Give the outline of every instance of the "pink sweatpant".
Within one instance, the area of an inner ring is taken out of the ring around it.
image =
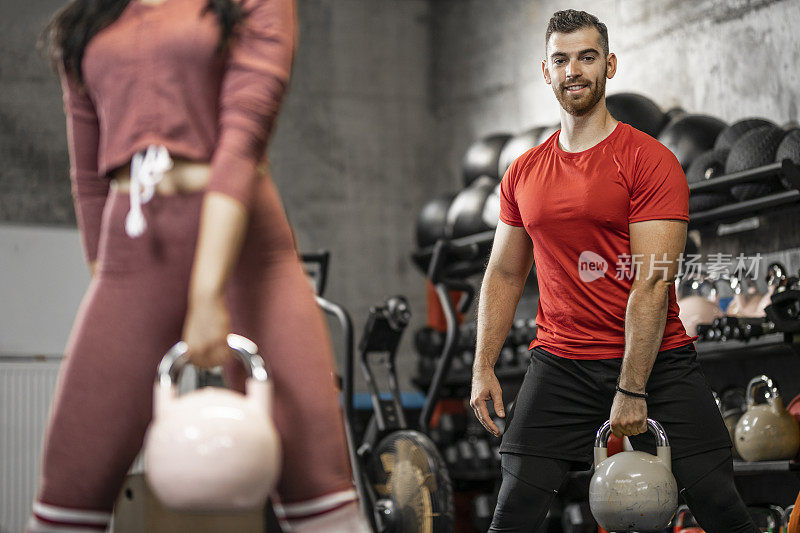
[[[66,350],[45,442],[38,503],[61,509],[110,511],[128,470],[140,448],[152,413],[152,390],[160,357],[180,338],[187,307],[187,292],[197,237],[203,192],[155,197],[143,207],[148,226],[143,236],[133,239],[124,234],[124,221],[130,205],[127,193],[111,192],[104,211],[97,272],[82,302]],[[327,328],[298,259],[290,229],[272,180],[267,175],[260,180],[238,266],[230,279],[226,295],[234,332],[249,338],[259,346],[274,384],[274,420],[282,438],[283,468],[277,491],[282,505],[324,511],[325,501],[342,503],[342,499],[324,496],[352,490],[352,481],[333,371],[333,359]],[[243,390],[244,369],[232,358],[225,374],[236,389]],[[317,499],[317,505],[302,504]]]

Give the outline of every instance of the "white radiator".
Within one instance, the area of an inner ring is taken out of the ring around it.
[[[60,358],[0,357],[0,533],[19,533],[24,529],[36,488],[43,435],[57,376]]]

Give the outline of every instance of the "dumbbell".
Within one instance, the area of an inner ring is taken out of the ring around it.
[[[726,317],[719,318],[719,330],[720,340],[724,341],[725,340],[738,338],[740,330],[737,317]]]
[[[471,369],[473,365],[475,354],[473,350],[463,350],[459,356],[461,362],[466,368]]]
[[[468,322],[460,325],[459,328],[459,336],[458,349],[464,351],[468,350],[470,351],[474,351],[476,342],[476,336],[477,330],[475,322]]]
[[[565,533],[591,533],[597,530],[597,525],[592,516],[589,506],[587,502],[576,502],[565,505],[562,516],[562,528]]]
[[[743,340],[748,340],[751,338],[756,338],[763,335],[768,332],[765,327],[767,323],[761,322],[761,323],[746,321],[742,321],[740,338]]]
[[[441,445],[446,446],[454,444],[459,436],[464,432],[466,423],[463,416],[453,413],[444,413],[439,417],[439,421],[437,427],[441,441]]]
[[[512,343],[515,347],[525,343],[525,335],[524,330],[525,326],[525,322],[523,319],[515,320],[509,333],[509,337]]]
[[[447,463],[448,470],[455,471],[461,468],[459,460],[459,454],[458,449],[456,445],[452,445],[444,448],[444,458],[446,465]]]
[[[515,322],[515,343],[518,349],[524,347],[526,351],[534,337],[536,328],[534,319],[524,320],[520,319]]]
[[[500,352],[497,363],[499,367],[512,367],[516,365],[517,359],[516,352],[509,347],[503,347]]]
[[[458,460],[457,458],[458,469],[464,471],[475,471],[480,469],[480,464],[473,443],[467,439],[461,439],[456,444],[458,452]]]
[[[488,441],[484,438],[476,438],[473,442],[476,457],[481,470],[486,470],[493,469],[495,465],[492,451]]]
[[[700,337],[699,341],[707,341],[712,340],[713,332],[712,328],[710,324],[696,324],[696,334]]]
[[[500,451],[500,446],[499,444],[492,447],[492,450],[494,462],[497,468],[500,466],[502,457]]]
[[[473,499],[472,506],[472,519],[475,529],[482,532],[487,531],[490,526],[495,506],[496,506],[496,497],[491,494],[480,494]]]
[[[472,371],[470,367],[465,365],[461,357],[456,356],[452,358],[450,366],[450,373],[454,375],[458,375]]]

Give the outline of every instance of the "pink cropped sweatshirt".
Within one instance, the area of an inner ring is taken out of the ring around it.
[[[225,52],[217,53],[221,31],[214,11],[204,12],[208,0],[164,0],[157,5],[131,0],[119,18],[90,39],[83,58],[84,87],[60,69],[67,128],[71,180],[77,218],[88,262],[96,259],[102,213],[109,187],[109,172],[133,160],[132,172],[152,155],[169,153],[196,161],[210,162],[211,176],[206,190],[225,194],[249,209],[258,166],[266,157],[266,144],[276,119],[289,78],[296,45],[296,14],[293,0],[239,0],[246,17]]]

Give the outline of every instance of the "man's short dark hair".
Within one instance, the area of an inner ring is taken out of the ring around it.
[[[545,37],[546,47],[552,33],[556,32],[563,33],[570,33],[583,28],[594,27],[599,33],[601,37],[600,41],[604,53],[607,57],[609,53],[608,36],[607,27],[595,16],[584,11],[580,11],[569,9],[554,13],[548,24]]]

